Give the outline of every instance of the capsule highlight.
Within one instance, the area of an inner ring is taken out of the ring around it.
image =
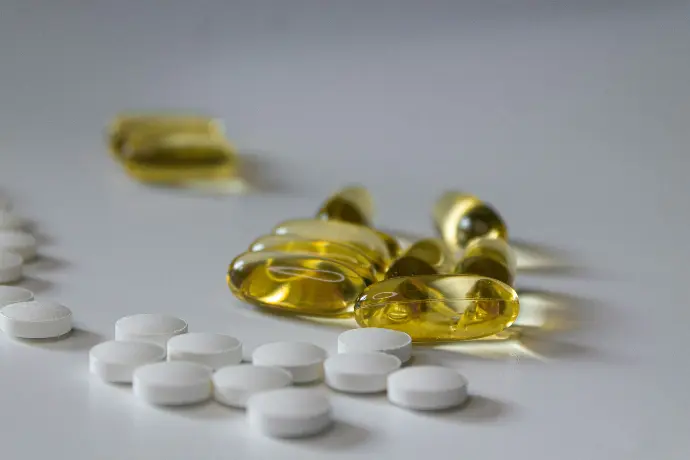
[[[403,276],[431,275],[438,274],[447,274],[452,272],[455,264],[455,260],[450,252],[442,241],[432,238],[420,240],[411,245],[404,253],[391,264],[385,276],[386,279]]]
[[[460,260],[455,269],[455,273],[459,274],[483,276],[495,279],[511,286],[514,285],[516,270],[516,259],[513,250],[505,240],[499,238],[485,237],[480,237],[469,242]]]

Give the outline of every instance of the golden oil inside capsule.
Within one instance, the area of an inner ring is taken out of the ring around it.
[[[466,247],[462,257],[455,269],[455,273],[459,274],[483,276],[495,279],[511,286],[514,284],[516,269],[516,264],[515,257],[512,250],[506,241],[502,239],[489,237],[481,237],[470,241]]]
[[[355,224],[366,225],[370,225],[373,217],[373,200],[370,193],[366,188],[359,186],[350,186],[342,189],[327,199],[317,213],[317,218],[329,220],[339,220]]]
[[[331,241],[306,239],[293,235],[266,235],[257,239],[251,244],[249,249],[254,252],[259,251],[282,252],[308,254],[313,254],[321,257],[333,259],[349,267],[365,280],[366,284],[371,284],[377,280],[373,262],[356,247]]]
[[[391,259],[395,259],[399,257],[402,252],[402,248],[398,239],[394,236],[380,230],[374,229],[379,236],[385,243],[388,249],[389,253]]]
[[[426,275],[422,276],[392,278],[369,286],[357,300],[354,310],[355,319],[361,327],[380,327],[398,330],[408,333],[415,342],[436,342],[470,340],[490,336],[498,333],[513,324],[519,313],[519,303],[517,293],[509,286],[491,278],[463,275]]]
[[[507,239],[508,235],[507,228],[503,220],[496,210],[488,204],[471,195],[457,192],[448,192],[439,198],[435,204],[433,211],[433,219],[438,232],[449,247],[455,250],[465,247],[472,239],[483,236],[488,236]]]
[[[262,252],[245,252],[234,259],[228,270],[227,281],[231,290],[238,298],[255,305],[285,311],[315,315],[334,316],[339,315],[352,306],[357,297],[366,288],[366,282],[351,268],[332,259],[324,258],[309,254],[293,254],[281,252]]]
[[[333,241],[354,246],[364,253],[373,262],[377,272],[384,272],[390,262],[390,256],[385,242],[374,230],[368,227],[335,220],[303,219],[284,221],[273,229],[273,233],[279,235],[296,235],[311,239]]]
[[[431,238],[420,240],[411,245],[399,258],[393,261],[385,275],[386,279],[402,276],[412,276],[423,275],[444,274],[451,273],[454,267],[454,259],[443,242],[437,239]]]

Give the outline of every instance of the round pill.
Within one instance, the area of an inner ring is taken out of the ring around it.
[[[242,343],[237,339],[228,335],[209,333],[187,333],[170,338],[167,343],[167,350],[168,360],[175,361],[188,361],[200,363],[210,367],[213,369],[218,369],[225,366],[239,364],[242,360]]]
[[[335,355],[328,358],[324,363],[325,379],[328,386],[339,391],[354,393],[372,393],[386,391],[387,378],[390,373],[400,368],[402,362],[396,356],[378,352],[354,352]]]
[[[396,356],[404,363],[408,361],[411,356],[412,344],[411,337],[406,333],[399,331],[389,329],[372,327],[368,328],[354,329],[341,333],[338,338],[338,353],[362,352],[366,351],[370,352],[374,351],[386,353]]]
[[[0,283],[11,283],[19,280],[23,274],[23,259],[19,254],[12,252],[0,249]]]
[[[34,299],[33,293],[29,290],[24,288],[12,286],[0,286],[0,308],[10,304],[21,302],[26,302]]]
[[[92,347],[89,353],[89,364],[90,372],[107,382],[126,383],[132,382],[133,373],[136,368],[145,364],[153,363],[165,360],[166,352],[161,346],[150,343],[141,342],[113,341],[104,342]]]
[[[16,230],[0,230],[0,248],[9,251],[17,253],[26,261],[30,260],[36,256],[37,244],[36,239],[30,234]]]
[[[23,219],[13,212],[12,211],[0,209],[0,229],[18,229],[22,227],[24,223]]]
[[[247,417],[250,427],[270,437],[287,438],[305,437],[320,433],[332,424],[330,403],[326,396],[313,389],[285,388],[255,394],[247,400]]]
[[[290,373],[281,368],[265,366],[257,366],[250,364],[243,364],[224,367],[213,374],[214,397],[218,402],[230,406],[244,408],[249,397],[254,394],[265,391],[283,388],[291,385],[292,379]]]
[[[156,405],[184,405],[197,403],[207,400],[212,395],[212,387],[211,378],[212,370],[208,367],[197,363],[178,361],[174,362],[163,362],[148,364],[139,367],[134,371],[132,380],[134,395],[149,403]]]
[[[156,344],[165,348],[169,339],[174,336],[186,333],[188,329],[187,323],[183,320],[173,316],[161,314],[137,314],[120,318],[115,324],[115,339],[129,341],[144,341]]]
[[[291,374],[294,383],[307,383],[319,380],[323,377],[323,361],[328,357],[324,349],[310,343],[300,342],[274,342],[259,346],[254,351],[252,355],[252,363],[259,366],[274,366],[283,368]]]
[[[468,382],[463,376],[453,369],[437,366],[418,366],[398,370],[388,376],[388,398],[391,403],[406,408],[418,410],[439,410],[459,406],[468,398],[467,390]]]
[[[0,329],[9,335],[17,338],[38,339],[59,337],[68,333],[72,328],[72,312],[66,307],[56,302],[44,300],[40,301],[33,300],[24,302],[13,303],[0,309]]]

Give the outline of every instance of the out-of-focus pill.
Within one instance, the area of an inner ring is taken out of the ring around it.
[[[294,383],[306,383],[316,381],[323,377],[323,361],[327,358],[327,353],[321,348],[310,343],[300,342],[274,342],[259,346],[254,351],[252,355],[252,360],[253,364],[263,366],[276,366],[284,369],[290,373]]]
[[[13,286],[0,286],[0,308],[13,303],[24,302],[28,301],[33,300],[34,296],[30,290],[24,288]]]
[[[314,389],[285,388],[259,393],[251,396],[247,402],[247,417],[250,427],[267,436],[281,438],[294,438],[311,436],[323,432],[331,425],[331,406],[327,397]]]
[[[468,383],[466,379],[455,370],[439,366],[415,366],[395,371],[388,376],[388,398],[391,403],[403,407],[416,410],[436,410],[447,409],[461,405],[468,397],[467,389]]]
[[[177,361],[172,362],[160,362],[141,366],[134,371],[132,380],[134,395],[153,405],[168,405],[172,406],[192,404],[201,402],[210,398],[212,393],[211,375],[213,371],[208,367],[197,363]]]
[[[237,339],[227,335],[211,333],[188,333],[171,337],[167,343],[167,352],[168,360],[173,361],[187,361],[196,362],[210,367],[214,369],[218,369],[225,366],[239,364],[242,359],[242,343]]]
[[[338,353],[363,352],[381,352],[390,354],[396,356],[403,364],[411,358],[412,342],[411,338],[407,333],[383,328],[370,327],[366,328],[354,329],[341,333],[338,338]]]
[[[113,341],[115,340],[101,343],[91,348],[89,355],[89,362],[90,372],[107,382],[131,383],[134,370],[140,366],[165,360],[166,352],[161,346],[145,342]]]
[[[165,348],[169,339],[174,336],[186,333],[188,329],[187,323],[183,320],[173,316],[161,314],[137,314],[121,318],[115,324],[115,340],[138,341],[144,341],[153,343],[161,346]]]
[[[0,230],[0,250],[4,250],[14,252],[18,254],[26,261],[32,259],[36,256],[37,244],[36,239],[30,234],[16,230]]]
[[[0,283],[12,283],[18,281],[23,275],[23,259],[20,255],[13,252],[0,249]]]
[[[257,393],[286,387],[292,384],[292,378],[289,372],[279,367],[259,366],[249,364],[227,366],[213,373],[214,399],[223,404],[235,407],[244,408],[249,397]]]
[[[401,361],[395,355],[377,352],[354,352],[339,354],[329,357],[324,363],[325,378],[327,385],[335,390],[352,393],[374,393],[386,390],[387,378],[390,373],[401,367]]]

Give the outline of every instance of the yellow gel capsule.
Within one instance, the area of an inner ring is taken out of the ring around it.
[[[454,267],[455,261],[443,242],[437,239],[430,238],[420,240],[411,245],[400,257],[393,261],[385,275],[385,279],[403,276],[432,275],[435,274],[446,274],[451,273]]]
[[[235,258],[229,267],[227,278],[227,282],[234,295],[243,300],[254,305],[296,313],[315,315],[337,316],[353,305],[358,296],[367,286],[365,280],[349,267],[334,260],[309,254],[293,254],[282,252],[262,252],[245,252]]]
[[[266,235],[259,238],[252,243],[249,249],[254,252],[258,251],[281,252],[311,254],[321,257],[333,259],[349,267],[364,279],[367,284],[371,284],[377,280],[373,262],[356,247],[331,241],[305,239],[294,235]]]
[[[466,247],[462,257],[455,270],[456,274],[477,275],[492,278],[512,286],[514,282],[516,270],[516,260],[513,251],[505,240],[497,238],[485,237],[481,237],[470,241]]]
[[[273,229],[273,233],[279,235],[298,235],[309,239],[333,241],[354,246],[361,250],[373,262],[377,272],[384,272],[390,262],[390,256],[385,242],[374,230],[368,227],[340,221],[312,219],[298,219],[283,222]]]
[[[402,331],[409,334],[415,342],[437,342],[471,340],[493,335],[512,325],[519,313],[519,303],[517,294],[510,286],[490,278],[465,275],[424,275],[420,276],[392,278],[369,286],[357,299],[354,309],[355,320],[362,327],[380,327]]]
[[[342,189],[327,199],[317,213],[317,218],[328,220],[340,220],[346,222],[363,225],[371,225],[373,214],[373,200],[369,192],[366,188],[359,186],[350,186]]]
[[[447,192],[436,201],[433,210],[433,217],[435,225],[439,234],[451,249],[457,250],[465,247],[469,241],[477,237],[488,236],[507,239],[508,235],[507,228],[502,218],[494,208],[472,195],[456,192]]]
[[[401,255],[402,249],[400,243],[397,238],[389,234],[379,230],[374,230],[381,238],[385,243],[388,249],[391,259],[397,258]]]

